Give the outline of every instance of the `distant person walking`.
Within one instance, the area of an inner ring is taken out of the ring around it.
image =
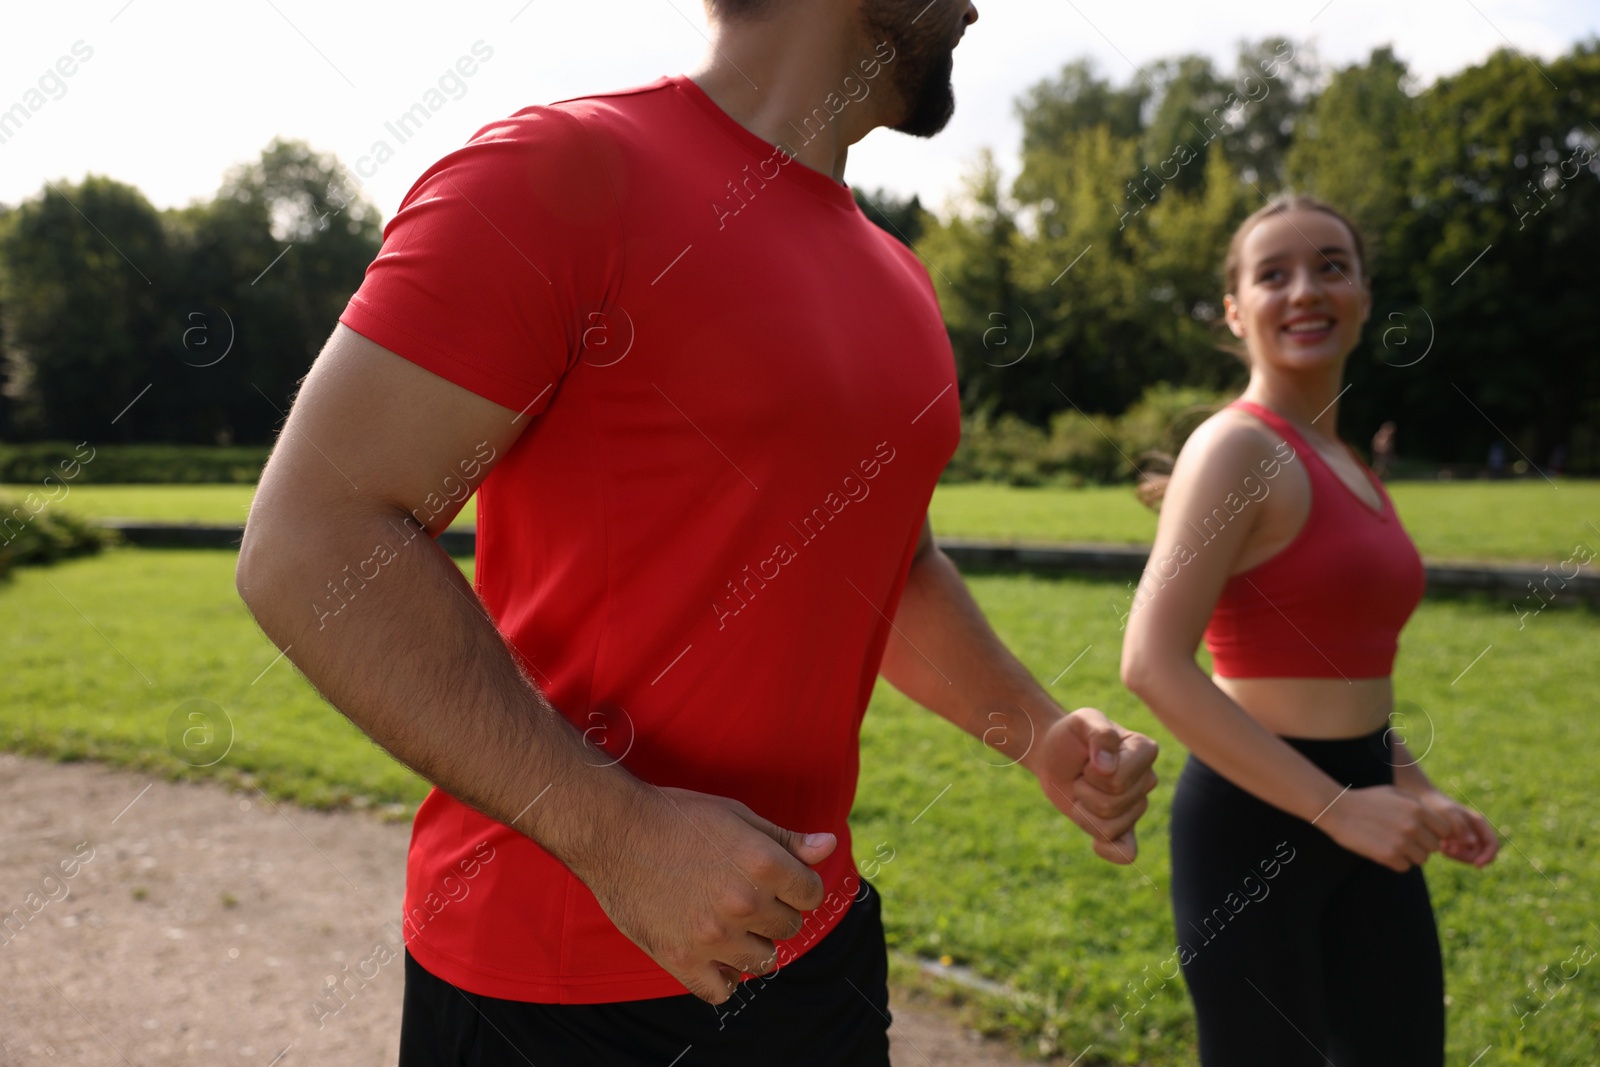
[[[1386,420],[1372,438],[1373,472],[1380,480],[1385,478],[1395,455],[1395,445],[1396,425],[1393,420]]]
[[[1485,818],[1437,791],[1394,726],[1391,672],[1399,633],[1424,593],[1423,566],[1383,487],[1334,431],[1344,366],[1371,308],[1363,245],[1354,227],[1333,208],[1307,197],[1283,197],[1249,216],[1235,233],[1226,258],[1226,322],[1245,347],[1251,378],[1243,396],[1198,427],[1182,448],[1165,489],[1155,543],[1129,617],[1122,659],[1122,679],[1191,751],[1175,789],[1171,828],[1173,904],[1181,967],[1197,1012],[1201,1063],[1208,1067],[1319,1065],[1436,1067],[1444,1062],[1445,1026],[1441,952],[1421,866],[1434,850],[1479,867],[1493,860],[1499,843]],[[1210,678],[1194,662],[1202,634],[1214,661]]]

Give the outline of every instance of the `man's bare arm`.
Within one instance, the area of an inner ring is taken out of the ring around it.
[[[900,691],[1035,773],[1050,801],[1093,837],[1097,854],[1116,862],[1130,862],[1136,851],[1132,828],[1147,806],[1145,796],[1157,782],[1151,768],[1158,751],[1154,741],[1115,725],[1094,709],[1080,709],[1068,716],[996,635],[953,564],[934,544],[930,522],[925,523],[883,658],[881,674]]]
[[[333,705],[399,760],[453,796],[538,841],[589,886],[618,926],[692,991],[715,1003],[727,998],[729,976],[771,969],[772,941],[792,935],[803,912],[821,903],[821,880],[804,865],[819,862],[834,846],[831,834],[810,844],[729,800],[644,784],[583,741],[525,675],[458,568],[432,541],[517,438],[528,420],[424,370],[340,325],[308,375],[261,479],[245,532],[236,577],[239,593],[265,632]]]

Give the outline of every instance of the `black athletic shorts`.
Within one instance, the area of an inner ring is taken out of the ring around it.
[[[813,1067],[889,1067],[887,958],[878,893],[864,881],[851,908],[821,942],[771,976],[744,981],[731,999],[715,1007],[691,995],[598,1004],[544,1004],[499,999],[469,993],[429,973],[407,951],[399,1067],[612,1067],[754,1067],[758,1065],[806,1065]]]

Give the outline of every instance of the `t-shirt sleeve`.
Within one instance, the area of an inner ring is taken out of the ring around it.
[[[440,159],[418,179],[384,228],[381,248],[339,321],[378,344],[448,380],[506,408],[535,416],[552,402],[564,375],[581,355],[584,317],[603,312],[620,279],[621,254],[615,194],[579,120],[555,107],[529,108],[479,131],[466,145]]]

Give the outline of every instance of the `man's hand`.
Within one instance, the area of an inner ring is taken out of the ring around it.
[[[1152,739],[1116,725],[1094,708],[1081,708],[1053,722],[1043,734],[1036,758],[1029,762],[1051,802],[1093,838],[1095,854],[1113,863],[1131,864],[1138,853],[1134,826],[1149,805],[1146,796],[1158,782],[1152,768],[1160,749]]]
[[[622,827],[608,852],[578,873],[617,927],[696,996],[714,1005],[728,1000],[743,973],[766,974],[777,967],[775,941],[791,938],[803,927],[803,914],[823,904],[823,880],[808,867],[824,860],[838,845],[832,833],[803,834],[778,827],[734,800],[681,789],[647,787],[637,795],[639,803],[616,820]]]
[[[902,693],[967,731],[986,745],[1035,773],[1051,802],[1095,839],[1095,852],[1111,862],[1131,863],[1137,851],[1132,827],[1147,806],[1145,796],[1157,782],[1150,769],[1159,750],[1152,740],[1111,723],[1101,712],[1087,707],[1061,717],[1053,700],[994,633],[953,564],[935,545],[930,522],[926,520],[885,651],[881,673]]]

